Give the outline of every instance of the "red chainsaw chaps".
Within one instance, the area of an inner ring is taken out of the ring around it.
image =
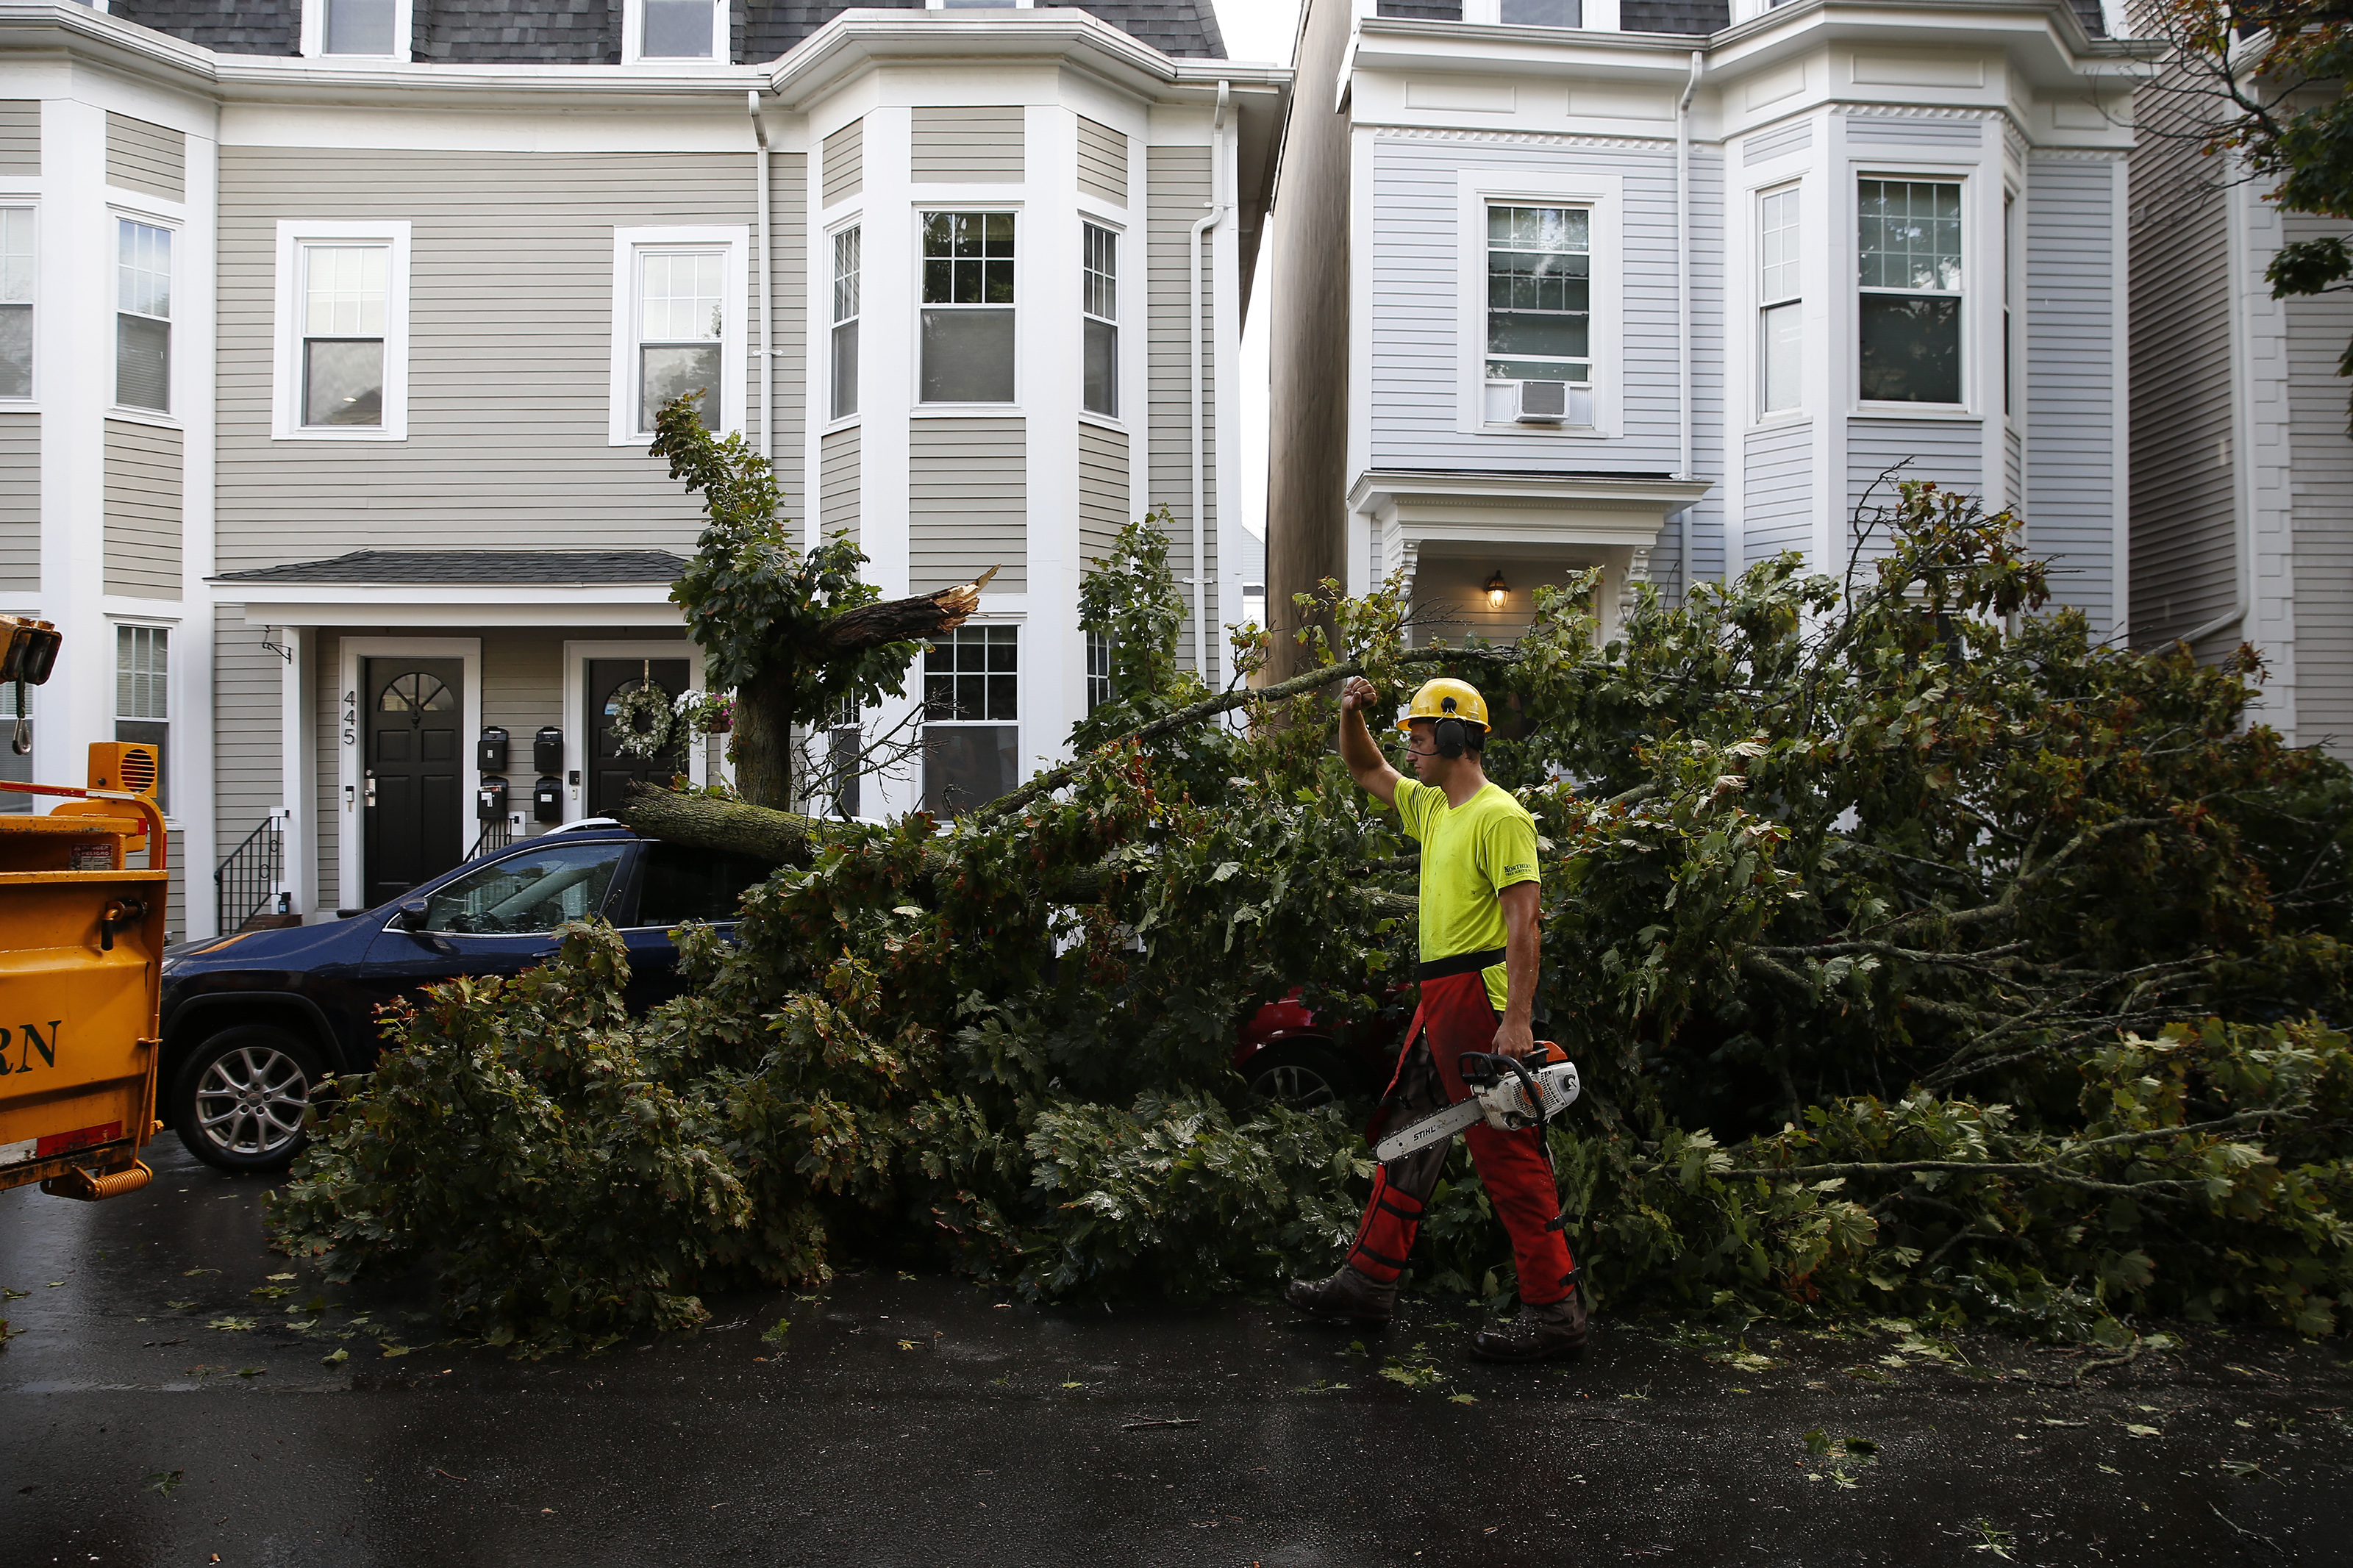
[[[1481,1182],[1512,1240],[1523,1303],[1546,1305],[1567,1296],[1575,1265],[1565,1237],[1554,1226],[1560,1202],[1535,1128],[1506,1132],[1481,1121],[1465,1133]],[[1498,1018],[1489,1001],[1482,974],[1475,973],[1425,981],[1421,985],[1419,1007],[1409,1030],[1387,1093],[1394,1093],[1414,1044],[1425,1037],[1451,1104],[1459,1104],[1472,1096],[1459,1071],[1462,1054],[1492,1050]],[[1396,1281],[1402,1271],[1419,1226],[1428,1193],[1409,1193],[1391,1183],[1388,1167],[1380,1168],[1350,1257],[1351,1265],[1381,1284]]]

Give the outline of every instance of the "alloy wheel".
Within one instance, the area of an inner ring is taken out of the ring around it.
[[[247,1046],[229,1050],[207,1066],[196,1084],[195,1100],[199,1129],[207,1141],[227,1152],[248,1158],[280,1153],[302,1136],[304,1113],[309,1101],[309,1078],[301,1065],[286,1053],[266,1046]]]

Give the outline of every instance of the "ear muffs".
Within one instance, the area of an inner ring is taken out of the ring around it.
[[[1465,752],[1467,738],[1464,720],[1453,715],[1458,702],[1450,696],[1442,700],[1442,710],[1446,716],[1440,718],[1434,726],[1433,740],[1438,754],[1450,759],[1460,758]]]

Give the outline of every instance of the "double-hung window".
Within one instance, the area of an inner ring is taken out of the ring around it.
[[[1961,185],[1956,182],[1864,179],[1858,182],[1859,268],[1858,353],[1860,397],[1864,401],[1945,404],[1963,403],[1962,352],[1963,293]]]
[[[718,248],[648,248],[638,252],[637,303],[638,433],[649,436],[661,407],[681,395],[691,397],[706,427],[723,428],[725,251]]]
[[[839,419],[855,415],[859,409],[861,228],[854,226],[833,235],[830,366],[830,417]]]
[[[143,626],[118,626],[114,738],[117,742],[151,745],[155,749],[158,767],[157,805],[168,810],[164,781],[168,780],[169,700],[168,629]]]
[[[1487,205],[1485,376],[1489,421],[1512,420],[1526,384],[1556,384],[1567,424],[1591,424],[1591,314],[1592,214],[1587,207],[1497,204]]]
[[[628,61],[714,61],[728,58],[730,13],[725,0],[627,0],[624,6],[625,58]]]
[[[1010,403],[1015,401],[1016,288],[1016,217],[1012,213],[930,212],[923,215],[919,394],[923,403]]]
[[[1799,190],[1793,187],[1762,194],[1758,199],[1758,338],[1760,409],[1767,415],[1796,410],[1802,405],[1802,310],[1800,268]]]
[[[301,422],[304,427],[383,429],[385,420],[386,325],[390,296],[391,248],[389,244],[301,244]]]
[[[117,219],[117,331],[114,401],[118,405],[163,413],[170,410],[172,231],[128,218]]]
[[[1108,416],[1118,416],[1118,233],[1107,227],[1086,222],[1082,226],[1082,409]]]
[[[1108,634],[1089,629],[1085,634],[1085,679],[1086,709],[1090,713],[1112,699],[1112,642]]]
[[[939,817],[971,810],[1010,791],[1018,781],[1018,627],[1004,625],[967,626],[933,640],[924,657],[924,808]]]
[[[33,309],[35,273],[34,210],[28,207],[0,208],[0,398],[27,398],[33,394]]]

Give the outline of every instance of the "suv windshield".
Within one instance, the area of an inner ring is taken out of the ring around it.
[[[429,895],[424,929],[437,933],[533,934],[552,931],[558,924],[600,912],[627,845],[621,842],[568,844],[510,856],[461,876]]]

